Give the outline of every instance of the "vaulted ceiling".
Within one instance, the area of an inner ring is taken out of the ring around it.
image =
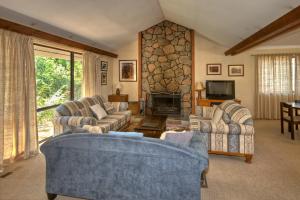
[[[198,33],[224,46],[229,47],[234,45],[296,7],[300,4],[300,0],[253,0],[249,1],[243,0],[83,0],[0,0],[0,17],[37,28],[45,31],[108,50],[115,51],[123,45],[135,39],[138,32],[141,31],[166,19],[193,29]],[[294,38],[299,38],[300,33],[298,30],[288,34],[286,39],[275,40],[275,44],[278,45],[293,40],[293,45],[300,45],[300,40],[298,39],[296,44]],[[272,46],[272,40],[267,44]]]

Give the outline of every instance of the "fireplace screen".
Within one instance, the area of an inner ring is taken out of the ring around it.
[[[181,95],[179,94],[165,94],[157,93],[153,93],[151,94],[152,100],[152,114],[155,115],[180,115],[181,113]]]

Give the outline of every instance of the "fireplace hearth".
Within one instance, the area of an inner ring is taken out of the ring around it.
[[[152,114],[155,115],[180,115],[181,113],[181,95],[177,93],[151,93],[152,103]]]

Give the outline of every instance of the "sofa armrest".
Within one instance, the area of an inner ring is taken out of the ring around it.
[[[56,117],[54,121],[54,124],[58,125],[67,126],[79,126],[81,127],[85,125],[95,125],[97,124],[97,120],[93,117],[89,117],[75,116],[59,116],[61,117]]]
[[[240,126],[240,131],[241,129],[240,134],[243,135],[254,135],[255,132],[254,127],[253,125],[249,125],[239,124]]]
[[[206,132],[205,134],[195,131],[194,132],[193,136],[190,141],[189,147],[193,149],[199,154],[203,156],[204,158],[208,159],[208,135]]]

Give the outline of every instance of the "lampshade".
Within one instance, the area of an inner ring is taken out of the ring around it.
[[[117,88],[115,89],[121,89],[121,84],[119,83],[117,83],[115,87]]]
[[[205,88],[202,82],[197,82],[196,85],[196,90],[204,90]]]

